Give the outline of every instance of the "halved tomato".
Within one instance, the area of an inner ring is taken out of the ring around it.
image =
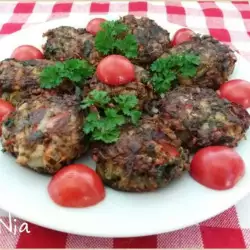
[[[91,20],[90,19],[89,23],[88,23],[86,28],[87,32],[91,33],[92,35],[96,35],[97,32],[101,30],[101,23],[105,22],[107,20],[103,18],[95,18]]]
[[[135,70],[134,66],[126,57],[119,55],[110,55],[101,60],[97,67],[97,78],[102,82],[108,85],[112,85],[114,86],[126,84],[134,80],[135,78]]]
[[[81,164],[73,164],[63,168],[57,173],[53,177],[50,182],[48,186],[48,191],[51,198],[55,203],[61,206],[68,207],[87,207],[95,205],[102,201],[105,197],[105,191],[104,186],[98,174],[92,169],[85,165]]]
[[[222,84],[218,92],[217,92],[221,98],[224,98],[232,102],[239,104],[244,108],[246,109],[250,107],[250,82],[243,80],[239,79],[235,79],[226,82]]]
[[[174,35],[172,41],[172,46],[175,46],[180,44],[186,41],[188,41],[192,39],[192,37],[196,34],[193,31],[187,28],[182,28],[178,30]]]
[[[198,182],[203,185],[212,189],[219,190],[224,190],[228,189],[233,188],[244,175],[245,171],[245,165],[243,160],[240,156],[234,149],[224,146],[209,146],[198,151],[194,156],[191,162],[190,171],[190,175]]]
[[[16,59],[17,60],[21,61],[37,59],[43,59],[44,57],[42,52],[37,48],[31,45],[22,45],[18,47],[13,51],[11,57]]]

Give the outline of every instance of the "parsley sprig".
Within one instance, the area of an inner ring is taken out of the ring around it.
[[[83,60],[75,59],[69,59],[69,60],[62,62],[58,62],[53,65],[48,66],[44,68],[42,72],[40,74],[40,87],[43,88],[49,89],[54,88],[60,85],[65,79],[69,80],[77,85],[81,83],[86,79],[93,75],[94,71],[94,68],[90,65],[89,65],[87,61]]]
[[[119,95],[113,98],[117,105],[118,104],[120,109],[123,113],[125,115],[129,117],[130,117],[131,121],[133,124],[137,124],[138,120],[140,119],[141,113],[140,111],[134,109],[138,104],[138,100],[136,96],[132,95]]]
[[[159,58],[152,64],[150,68],[152,75],[151,81],[155,91],[159,94],[164,93],[170,89],[173,84],[177,81],[179,75],[186,77],[192,77],[196,75],[197,68],[200,63],[200,57],[193,54],[186,53],[188,54],[175,55],[171,55],[165,58]]]
[[[81,106],[84,110],[85,109],[89,108],[90,110],[85,122],[83,127],[83,131],[87,134],[91,134],[91,138],[96,141],[102,141],[106,143],[111,143],[115,142],[119,139],[121,126],[127,123],[132,122],[133,124],[137,124],[141,116],[141,112],[136,109],[138,104],[138,100],[136,96],[127,94],[110,97],[107,91],[102,91],[94,90],[89,93],[89,95],[82,101]],[[95,107],[93,111],[90,109],[94,107]]]
[[[117,53],[117,54],[121,54],[127,57],[128,58],[135,58],[137,57],[138,49],[137,41],[134,35],[128,33],[128,28],[125,24],[121,23],[117,20],[115,21],[108,21],[101,23],[101,30],[96,34],[95,39],[95,46],[97,50],[105,55]]]

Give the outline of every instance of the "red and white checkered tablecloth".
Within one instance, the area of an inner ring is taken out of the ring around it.
[[[199,32],[209,33],[221,41],[230,44],[239,50],[243,56],[250,60],[250,6],[249,2],[219,2],[209,1],[201,2],[190,1],[180,2],[173,0],[174,1],[158,2],[109,2],[46,2],[0,2],[0,39],[9,34],[17,31],[27,26],[45,22],[53,19],[72,16],[79,16],[83,13],[109,13],[118,12],[122,14],[133,13],[141,14],[145,15],[150,12],[161,15],[165,15],[168,21],[181,25],[186,26]],[[250,195],[235,206],[214,218],[194,226],[177,231],[169,233],[145,237],[127,238],[123,239],[115,238],[100,238],[71,235],[46,229],[29,223],[30,234],[25,233],[13,235],[2,227],[0,234],[0,248],[246,248],[250,247]],[[1,219],[7,222],[7,213],[0,210]],[[17,219],[16,225],[23,222]]]

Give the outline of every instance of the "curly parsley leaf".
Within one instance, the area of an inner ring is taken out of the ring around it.
[[[196,75],[198,65],[200,64],[200,57],[193,54],[184,54],[178,55],[171,55],[165,58],[159,58],[152,64],[150,68],[152,75],[151,81],[155,91],[159,94],[166,93],[177,80],[179,75],[186,77],[192,77]]]
[[[69,59],[69,60],[62,62],[58,62],[53,65],[48,66],[44,68],[42,72],[40,74],[40,87],[43,88],[49,89],[54,88],[60,85],[65,79],[69,80],[75,84],[77,85],[81,83],[86,79],[93,75],[94,71],[94,68],[90,65],[89,65],[87,61],[83,60],[75,59]]]
[[[127,57],[128,58],[133,58],[137,57],[138,49],[137,41],[134,35],[128,33],[128,27],[124,24],[116,20],[117,21],[107,21],[102,23],[101,26],[101,30],[96,34],[95,39],[95,46],[98,51],[105,55],[117,53],[117,54],[121,54]]]
[[[105,112],[106,117],[99,117],[98,113],[94,112],[89,113],[89,114],[86,119],[86,121],[84,125],[84,129],[83,129],[86,134],[92,133],[92,136],[94,140],[98,140],[102,141],[106,143],[111,143],[117,141],[119,137],[120,133],[119,126],[123,125],[125,123],[125,119],[122,115],[118,114],[116,110],[112,109],[106,109]]]
[[[130,112],[130,114],[131,120],[133,124],[137,124],[142,114],[141,112],[137,110],[134,110]]]
[[[116,109],[110,108],[105,110],[106,120],[106,124],[103,125],[105,125],[109,128],[112,128],[118,126],[116,125],[120,126],[124,124],[125,124],[125,117],[122,115],[118,114],[118,111]]]
[[[99,130],[95,131],[94,131],[93,135],[93,139],[97,141],[102,141],[106,143],[111,143],[116,142],[120,135],[120,133],[119,129],[115,128],[113,130],[109,130],[104,132]]]
[[[91,76],[94,72],[94,70],[92,66],[90,66],[88,62],[84,60],[75,59],[71,59],[64,62],[64,68],[65,70],[63,76],[65,78],[67,78],[73,82],[79,83],[80,82],[84,79],[86,79]]]
[[[124,55],[128,58],[136,58],[137,56],[137,42],[134,35],[130,34],[127,34],[123,40],[116,40],[114,46],[120,53]]]
[[[114,97],[115,102],[119,105],[119,107],[123,113],[125,115],[131,118],[132,123],[135,124],[137,123],[140,118],[141,114],[141,112],[137,110],[133,110],[138,104],[138,100],[136,96],[132,95],[128,95],[124,94],[125,95],[120,95],[116,97]]]
[[[60,85],[62,81],[62,78],[60,77],[61,71],[62,73],[64,69],[64,65],[62,63],[58,62],[55,65],[46,67],[43,70],[40,74],[40,87],[50,89],[56,87]]]
[[[87,97],[82,101],[81,106],[84,109],[93,105],[101,106],[102,107],[110,102],[110,100],[111,100],[106,91],[102,91],[95,90],[91,91]]]
[[[88,95],[82,103],[81,107],[84,109],[89,107],[93,105],[97,108],[97,111],[89,113],[86,119],[83,127],[83,131],[87,134],[91,134],[91,138],[94,140],[102,141],[106,143],[111,143],[115,142],[119,139],[121,126],[125,124],[130,121],[134,124],[138,122],[141,116],[141,112],[137,110],[138,100],[136,96],[130,95],[120,95],[113,97],[109,97],[108,92],[104,91],[92,90]]]
[[[171,87],[174,80],[175,81],[177,78],[176,74],[170,71],[164,71],[161,73],[156,73],[152,76],[151,80],[155,91],[156,92],[160,94],[160,93],[164,93],[168,91]]]
[[[196,69],[197,67],[200,63],[199,57],[198,57],[194,55],[184,55],[183,57],[184,59],[182,63],[182,67],[180,68],[180,72],[182,76],[187,77],[193,77],[196,73]]]
[[[84,124],[84,131],[86,134],[90,134],[89,133],[94,131],[95,127],[99,126],[98,125],[98,118],[99,120],[98,113],[96,112],[91,112],[91,114],[90,112],[86,118],[86,122]]]
[[[134,95],[123,94],[121,95],[116,96],[113,98],[114,100],[119,106],[126,115],[127,110],[129,110],[137,106],[138,104],[138,100],[136,96]]]

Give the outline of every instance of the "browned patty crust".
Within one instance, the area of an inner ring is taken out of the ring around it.
[[[87,32],[86,29],[78,29],[73,27],[67,26],[61,26],[56,28],[51,29],[44,33],[44,37],[46,38],[46,42],[43,47],[44,53],[44,57],[47,59],[57,61],[61,61],[74,58],[84,59],[95,65],[99,62],[102,57],[96,50],[94,46],[94,36]]]
[[[132,61],[135,63],[142,64],[147,64],[151,63],[163,54],[167,49],[171,47],[170,35],[168,31],[159,26],[155,21],[146,17],[137,18],[132,15],[127,15],[119,19],[120,21],[128,26],[129,32],[135,36],[138,44],[138,57]]]
[[[219,89],[220,85],[229,79],[229,77],[233,72],[237,59],[234,53],[230,48],[230,47],[222,43],[210,36],[205,36],[195,35],[191,41],[188,41],[176,46],[175,46],[162,55],[163,58],[172,55],[180,54],[185,53],[191,53],[199,56],[201,62],[197,70],[197,74],[191,78],[179,76],[179,82],[181,85],[190,86],[208,87],[216,90]]]
[[[80,58],[88,60],[90,64],[96,65],[104,56],[95,49],[95,45],[94,36],[82,28],[78,29],[73,27],[65,26],[61,26],[56,28],[48,30],[44,35],[46,41],[43,47],[44,51],[44,55],[46,59],[58,61],[74,58]],[[156,22],[146,17],[136,18],[132,15],[127,15],[119,19],[120,21],[128,26],[129,33],[134,34],[138,44],[138,56],[135,60],[131,60],[136,64],[140,64],[151,63],[165,52],[170,46],[169,32],[160,27]]]
[[[174,179],[180,177],[185,171],[189,169],[189,156],[187,151],[180,147],[181,142],[180,141],[172,130],[166,127],[163,122],[158,118],[153,118],[143,117],[138,126],[125,126],[117,143],[100,145],[95,149],[93,151],[94,159],[96,160],[97,172],[101,177],[104,183],[112,188],[123,191],[136,192],[143,192],[152,191],[167,185]],[[172,149],[177,150],[177,155],[173,154]]]
[[[61,168],[69,164],[82,155],[87,148],[82,130],[82,126],[84,119],[82,112],[79,108],[79,102],[74,95],[52,95],[45,93],[44,95],[34,96],[22,102],[2,125],[2,141],[3,149],[16,157],[16,160],[20,165],[28,167],[36,171],[51,174],[55,173]]]
[[[232,147],[236,147],[238,143],[244,136],[246,131],[249,127],[250,123],[250,116],[248,112],[239,105],[230,102],[224,99],[219,98],[217,94],[214,90],[208,88],[190,87],[179,87],[167,93],[163,99],[159,101],[159,105],[158,108],[160,113],[164,118],[166,123],[174,130],[185,146],[191,150],[212,145],[224,145]]]
[[[127,84],[118,86],[110,86],[99,81],[98,80],[96,76],[93,77],[93,78],[86,83],[83,89],[83,96],[86,97],[90,92],[94,90],[105,91],[111,96],[115,96],[123,94],[131,95],[135,95],[138,99],[139,101],[139,105],[140,109],[143,109],[144,103],[145,102],[150,100],[153,99],[154,95],[152,86],[150,84],[142,83],[136,80]]]

